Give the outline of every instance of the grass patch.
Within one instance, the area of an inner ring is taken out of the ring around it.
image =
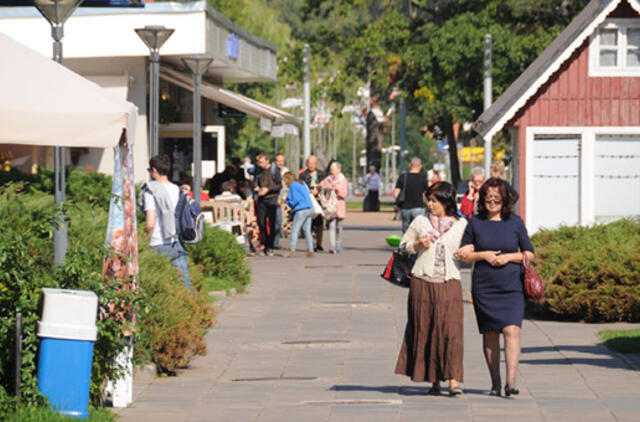
[[[640,353],[640,329],[633,329],[629,330],[604,330],[599,332],[598,335],[607,347],[619,353]]]
[[[60,414],[46,407],[25,407],[14,413],[6,415],[4,422],[77,422],[78,419]],[[116,422],[116,415],[107,409],[103,408],[97,408],[95,409],[90,409],[89,417],[84,421],[88,422]]]
[[[347,201],[346,204],[346,208],[349,210],[362,210],[363,204],[363,200],[357,201]],[[380,211],[393,211],[394,202],[387,202],[381,201],[380,204]]]

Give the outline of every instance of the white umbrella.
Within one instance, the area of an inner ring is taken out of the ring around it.
[[[0,143],[31,145],[77,147],[113,147],[117,145],[123,129],[127,130],[127,137],[131,145],[135,137],[135,123],[137,116],[137,108],[134,104],[112,96],[99,86],[46,57],[28,48],[0,32],[0,48],[3,58],[0,64],[0,90],[2,97],[0,104]]]

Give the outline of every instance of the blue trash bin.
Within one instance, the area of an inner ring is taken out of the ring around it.
[[[85,291],[43,288],[44,297],[42,318],[39,324],[38,335],[41,339],[38,366],[38,385],[41,392],[47,398],[53,409],[63,414],[83,419],[88,417],[89,394],[94,343],[97,337],[96,319],[98,299],[93,292]]]

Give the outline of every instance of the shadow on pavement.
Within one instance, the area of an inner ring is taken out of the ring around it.
[[[428,392],[431,386],[427,383],[427,386],[423,387],[403,386],[375,386],[353,385],[334,385],[329,389],[333,391],[356,391],[371,392],[371,391],[389,394],[397,394],[403,396],[428,396]],[[471,389],[463,388],[464,394],[487,395],[489,394],[489,390],[477,389]],[[443,395],[447,394],[446,383],[442,385],[443,391]]]
[[[577,345],[558,345],[556,346],[534,347],[524,347],[520,350],[523,356],[543,352],[560,352],[564,351],[581,353],[601,356],[592,358],[584,357],[575,357],[544,359],[521,359],[520,363],[535,365],[565,365],[572,364],[597,366],[606,368],[627,369],[633,370],[633,368],[623,360],[619,359],[603,345],[587,346]]]

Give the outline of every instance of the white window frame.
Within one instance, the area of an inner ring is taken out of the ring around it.
[[[588,226],[595,224],[595,156],[596,136],[601,135],[631,135],[640,134],[640,126],[631,126],[627,127],[526,127],[525,177],[526,189],[526,211],[527,229],[531,228],[528,223],[531,219],[533,211],[533,196],[534,192],[533,185],[534,177],[533,173],[534,149],[534,140],[536,135],[581,135],[580,150],[580,202],[579,225]]]
[[[594,77],[613,77],[640,76],[640,66],[634,67],[629,67],[626,65],[627,55],[627,30],[630,28],[636,28],[640,29],[640,19],[628,18],[621,18],[617,19],[608,19],[594,31],[590,37],[589,56],[589,76]],[[617,66],[600,66],[599,62],[600,52],[600,40],[599,33],[600,29],[614,29],[618,29],[617,62]]]

